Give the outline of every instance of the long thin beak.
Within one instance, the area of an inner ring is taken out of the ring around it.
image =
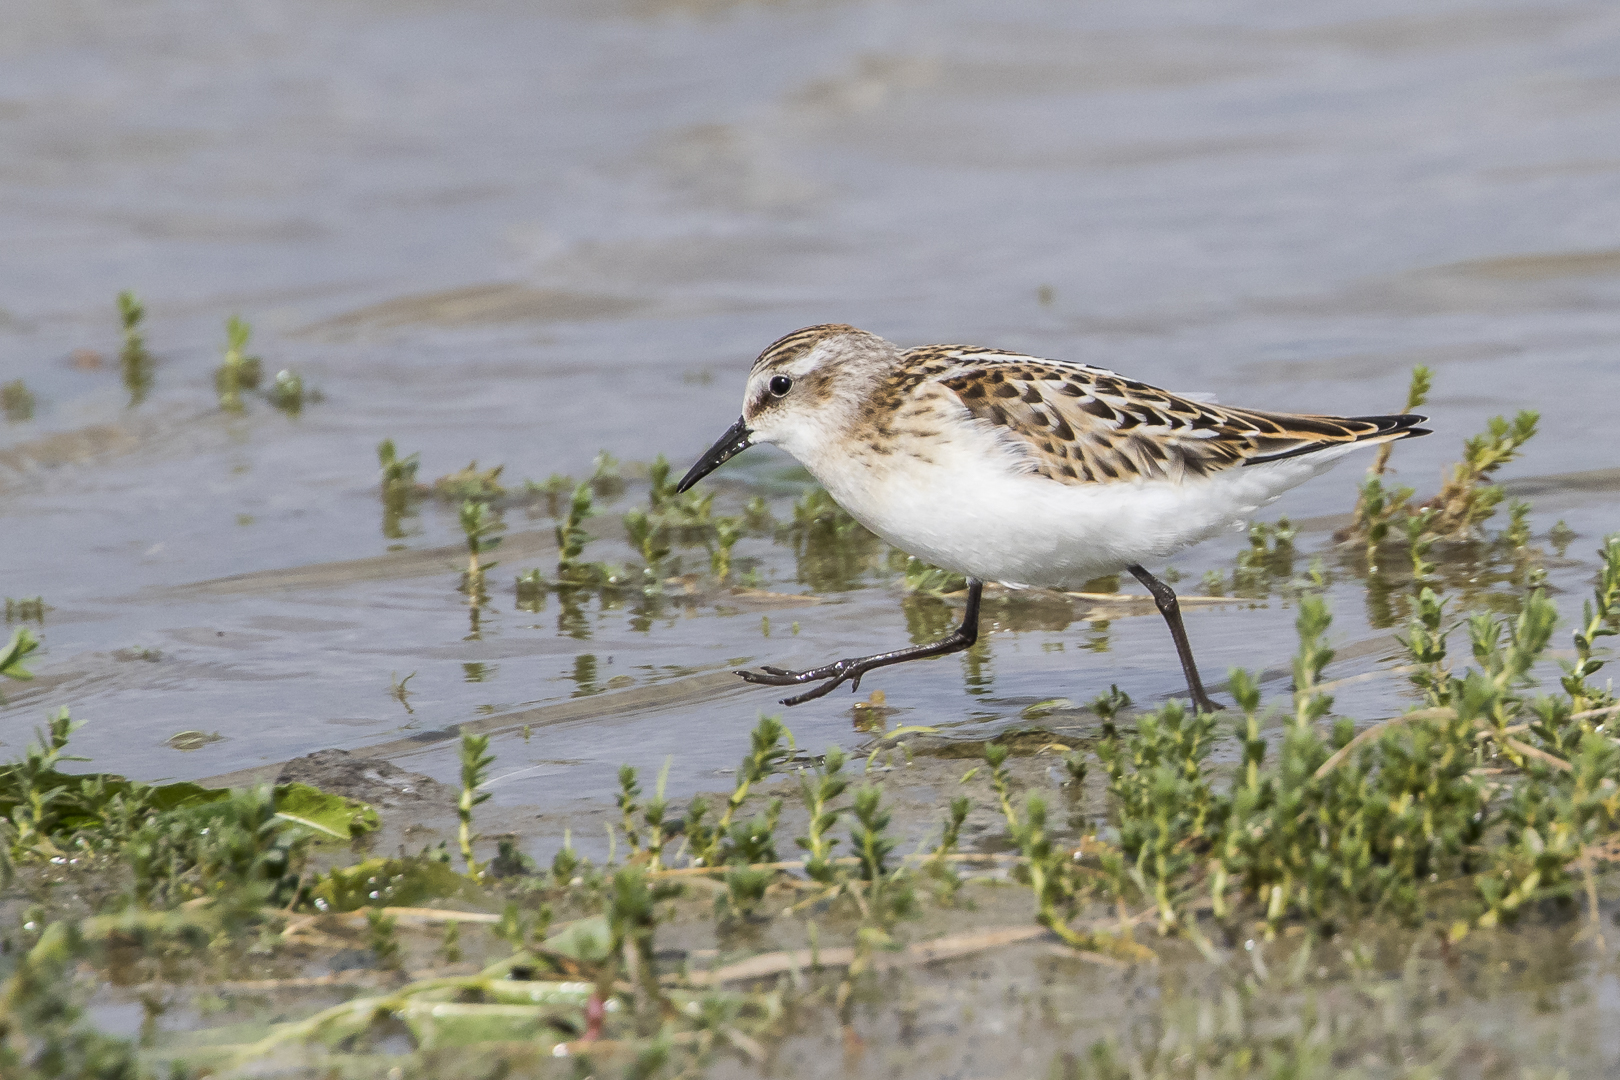
[[[752,432],[747,428],[745,419],[740,417],[693,466],[677,485],[676,493],[683,493],[723,463],[750,446]]]

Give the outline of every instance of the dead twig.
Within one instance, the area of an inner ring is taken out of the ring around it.
[[[960,935],[916,943],[896,952],[878,954],[872,957],[871,968],[879,971],[943,961],[1039,938],[1051,934],[1047,928],[1035,924]],[[695,986],[711,986],[770,977],[809,967],[838,968],[850,966],[857,959],[857,950],[852,946],[818,950],[802,949],[763,954],[707,972],[692,972],[685,981]]]
[[[1320,780],[1337,768],[1354,750],[1380,735],[1391,726],[1416,720],[1455,718],[1455,711],[1447,706],[1418,710],[1380,721],[1359,733],[1347,744],[1328,758],[1313,775],[1313,779]],[[1496,738],[1501,745],[1525,757],[1534,759],[1566,772],[1574,770],[1570,762],[1504,734],[1500,734],[1487,728],[1482,728],[1478,734],[1479,738]],[[1505,730],[1515,732],[1526,730],[1529,725],[1516,725]]]
[[[1414,720],[1450,718],[1455,712],[1447,707],[1416,710],[1396,717],[1386,718],[1365,729],[1327,759],[1313,775],[1313,779],[1320,780],[1333,771],[1355,750],[1378,736],[1389,727]]]

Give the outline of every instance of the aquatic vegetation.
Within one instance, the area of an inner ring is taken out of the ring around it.
[[[904,556],[902,584],[906,592],[933,595],[957,593],[967,589],[967,580],[965,576],[933,566],[913,556]]]
[[[0,412],[4,413],[8,422],[22,422],[32,418],[36,404],[36,397],[27,387],[22,379],[16,379],[0,386]]]
[[[498,481],[504,466],[498,465],[480,471],[478,463],[475,459],[462,469],[436,479],[431,486],[431,492],[445,502],[462,503],[471,501],[490,503],[503,499],[508,492]]]
[[[1195,1064],[1239,1076],[1257,1060],[1317,1064],[1385,1033],[1359,1003],[1335,1005],[1345,1024],[1293,1024],[1301,996],[1355,977],[1331,956],[1280,979],[1251,966],[1332,938],[1336,956],[1380,935],[1407,934],[1434,949],[1593,919],[1605,860],[1620,848],[1620,755],[1608,733],[1620,708],[1601,676],[1620,617],[1620,535],[1604,541],[1595,582],[1564,654],[1526,507],[1509,505],[1500,534],[1455,541],[1435,528],[1440,509],[1406,500],[1375,546],[1382,567],[1367,573],[1364,540],[1311,565],[1288,521],[1256,524],[1220,584],[1239,596],[1285,595],[1298,617],[1292,689],[1263,700],[1258,676],[1231,672],[1232,712],[1193,716],[1173,703],[1140,711],[1115,687],[1086,708],[1050,700],[1023,711],[1029,727],[984,738],[889,722],[877,697],[855,713],[860,750],[802,754],[779,718],[761,718],[729,788],[670,810],[667,761],[652,793],[632,765],[619,768],[604,857],[592,864],[567,835],[545,863],[525,854],[523,837],[478,834],[497,745],[488,734],[462,734],[460,791],[438,847],[386,856],[342,843],[375,832],[375,811],[305,788],[208,791],[189,784],[145,787],[108,774],[68,775],[70,720],[62,713],[0,775],[0,866],[30,899],[77,875],[108,882],[76,909],[36,908],[16,954],[0,955],[0,1054],[24,1009],[4,996],[31,978],[34,942],[75,940],[70,960],[102,975],[128,963],[132,940],[162,956],[120,986],[165,983],[199,1033],[160,1032],[134,1068],[178,1062],[220,1077],[248,1074],[271,1054],[290,1071],[451,1075],[471,1061],[512,1072],[697,1076],[720,1055],[758,1064],[821,1025],[858,1047],[869,1008],[905,1009],[895,968],[984,951],[1005,966],[1008,943],[1028,943],[1042,970],[1106,970],[1156,958],[1175,976],[1119,1036],[1052,1065],[1058,1076],[1188,1075]],[[520,575],[519,600],[536,605],[556,591],[566,624],[597,602],[648,613],[739,576],[737,543],[773,526],[763,501],[728,514],[674,493],[667,464],[653,463],[648,498],[621,515],[630,568],[588,561],[598,503],[598,484],[575,483],[557,510],[558,573]],[[1358,723],[1333,711],[1329,564],[1339,581],[1380,583],[1405,627],[1396,680],[1416,703],[1406,714]],[[775,537],[847,581],[885,568],[905,584],[907,622],[949,621],[950,575],[889,551],[812,489]],[[264,999],[215,989],[219,980],[290,985],[325,966],[347,1000]],[[463,499],[471,585],[489,569],[500,501]],[[951,767],[921,814],[903,770],[932,754],[983,757],[978,768]],[[404,504],[422,494],[416,458],[379,445],[382,497]],[[1488,607],[1453,583],[1461,556],[1499,567]],[[72,1011],[82,992],[62,991],[58,1044],[94,1033]],[[590,653],[576,658],[574,678],[582,695],[609,686]],[[32,636],[18,631],[0,666],[23,673]],[[405,679],[393,674],[390,693],[409,709]],[[988,924],[945,935],[948,919]],[[695,554],[708,572],[681,575]]]
[[[1440,536],[1460,539],[1472,536],[1483,522],[1491,517],[1504,497],[1502,488],[1485,482],[1500,468],[1518,457],[1523,447],[1536,433],[1539,414],[1522,409],[1511,422],[1500,416],[1490,419],[1486,432],[1465,441],[1463,459],[1451,468],[1439,493],[1419,509],[1435,513],[1428,530]]]
[[[251,332],[250,324],[234,314],[226,323],[227,343],[222,363],[215,373],[215,386],[221,408],[238,414],[244,410],[242,392],[257,389],[262,377],[262,359],[247,353]]]
[[[292,416],[298,416],[306,403],[319,400],[321,396],[317,390],[307,390],[301,376],[290,370],[284,369],[278,372],[267,391],[266,396],[272,406]]]
[[[592,475],[587,480],[595,497],[611,501],[624,492],[626,484],[624,479],[620,473],[618,460],[603,449],[594,458]]]
[[[710,560],[711,572],[716,579],[723,582],[730,577],[732,566],[732,551],[736,543],[742,537],[744,526],[742,519],[734,517],[722,517],[714,519],[715,538]]]
[[[484,583],[486,572],[499,564],[494,561],[485,561],[481,558],[498,547],[502,539],[498,534],[505,528],[504,523],[481,501],[467,500],[461,504],[459,517],[468,555],[468,565],[463,577],[463,590],[468,594],[470,603],[479,604],[485,595]]]
[[[30,598],[5,598],[5,616],[7,623],[14,620],[43,622],[46,606],[42,597],[37,596]]]
[[[853,588],[861,576],[873,570],[886,547],[881,540],[853,519],[824,489],[817,486],[809,488],[793,507],[793,520],[778,531],[778,537],[792,544],[796,559],[798,579],[817,591],[838,591]]]
[[[547,516],[557,517],[561,512],[566,497],[570,496],[576,485],[572,478],[553,472],[544,482],[526,480],[524,487],[525,494],[530,502],[537,503],[543,502]]]
[[[31,679],[32,675],[23,665],[23,660],[38,648],[39,641],[27,628],[19,628],[14,631],[6,645],[0,649],[0,676],[21,680]]]
[[[404,458],[398,457],[396,447],[392,439],[385,439],[378,444],[377,452],[381,474],[381,487],[384,499],[422,494],[422,490],[416,479],[419,466],[420,453],[413,453]]]
[[[144,307],[132,292],[125,290],[118,295],[117,301],[122,329],[122,342],[120,359],[123,381],[130,396],[129,403],[131,407],[141,404],[149,394],[154,380],[155,360],[148,351],[140,327],[145,315]]]
[[[391,680],[389,690],[389,694],[404,707],[408,714],[414,714],[414,709],[409,702],[410,695],[414,692],[408,688],[408,683],[417,676],[417,671],[413,671],[401,679],[396,672],[391,672]]]
[[[831,860],[839,839],[829,835],[844,811],[833,806],[848,788],[850,780],[842,773],[847,757],[842,749],[834,745],[827,748],[821,760],[810,769],[800,769],[798,778],[802,797],[808,813],[807,834],[795,840],[796,845],[808,853],[804,872],[813,880],[826,884],[834,883],[835,873]]]
[[[184,784],[148,789],[99,774],[87,784],[60,774],[72,723],[63,714],[0,779],[8,852],[18,874],[72,851],[123,861],[131,883],[119,914],[60,920],[44,931],[54,943],[77,935],[76,960],[107,964],[96,919],[135,920],[177,955],[230,955],[220,942],[283,941],[316,918],[330,937],[343,926],[391,983],[348,1001],[243,1027],[234,1036],[175,1037],[164,1057],[233,1076],[274,1048],[319,1063],[339,1044],[364,1056],[380,1023],[407,1032],[414,1053],[565,1054],[599,1069],[642,1060],[695,1071],[719,1052],[763,1061],[766,1043],[788,1036],[780,1017],[791,992],[803,1019],[824,1003],[849,1040],[886,964],[1031,938],[1020,928],[905,944],[946,908],[1018,887],[1036,932],[1100,963],[1129,964],[1188,942],[1221,987],[1252,986],[1226,1004],[1214,1029],[1189,995],[1155,1012],[1156,1042],[1123,1035],[1054,1064],[1054,1075],[1118,1077],[1167,1068],[1165,1038],[1221,1069],[1240,1059],[1208,1030],[1299,1061],[1371,1037],[1364,1028],[1295,1027],[1268,1019],[1327,969],[1311,959],[1245,984],[1240,964],[1258,963],[1267,941],[1304,929],[1294,955],[1363,923],[1442,926],[1447,944],[1515,921],[1533,908],[1545,919],[1576,919],[1592,902],[1594,850],[1620,833],[1620,749],[1600,730],[1620,708],[1593,680],[1620,609],[1620,535],[1604,542],[1599,573],[1552,694],[1533,687],[1553,642],[1556,613],[1535,589],[1513,614],[1477,613],[1465,622],[1471,662],[1453,662],[1446,635],[1459,626],[1434,588],[1419,587],[1405,641],[1410,681],[1424,699],[1410,712],[1363,727],[1335,714],[1323,678],[1333,658],[1327,602],[1311,590],[1299,595],[1293,694],[1268,712],[1252,674],[1232,672],[1233,714],[1192,716],[1175,703],[1140,713],[1117,687],[1092,703],[1102,778],[1089,778],[1087,743],[1059,742],[1040,730],[985,741],[978,775],[999,823],[998,854],[958,852],[975,790],[952,797],[935,833],[907,855],[879,758],[907,729],[876,733],[864,776],[841,749],[798,760],[792,735],[776,717],[761,718],[722,804],[697,796],[680,819],[668,816],[664,770],[650,799],[630,765],[619,769],[612,836],[622,856],[596,868],[565,842],[543,872],[506,837],[494,858],[480,858],[475,818],[494,759],[488,735],[462,736],[457,873],[446,849],[312,869],[317,839],[369,829],[368,809],[304,789],[324,810],[303,810],[279,789],[213,793]],[[723,975],[672,962],[658,944],[664,927],[709,920],[723,940],[802,926],[812,949],[762,953],[735,962],[762,989],[722,992]],[[783,861],[778,837],[788,800],[766,785],[784,771],[795,778],[803,862]],[[1014,754],[1063,750],[1052,766],[1066,781],[1051,795],[1019,779]],[[1054,803],[1102,785],[1109,804],[1105,828],[1054,813]],[[987,860],[1001,885],[985,893],[957,868]],[[31,951],[12,970],[8,990],[38,976]],[[473,967],[411,973],[422,955]],[[1269,530],[1250,549],[1272,560],[1281,541]],[[463,910],[421,908],[437,898],[453,898]],[[15,1023],[16,1003],[0,1008],[0,1024]],[[831,978],[817,987],[810,955]]]
[[[403,458],[398,456],[396,447],[392,439],[384,439],[378,444],[377,453],[380,470],[380,492],[384,508],[382,530],[384,537],[390,539],[403,539],[405,535],[404,518],[414,512],[415,500],[425,494],[427,489],[416,480],[419,464],[419,453],[413,453]]]
[[[460,744],[460,765],[461,791],[457,805],[458,822],[458,841],[468,877],[477,880],[483,875],[483,866],[474,858],[473,810],[491,797],[491,793],[481,789],[488,779],[489,769],[496,758],[488,753],[489,735],[463,734]]]
[[[1368,564],[1376,564],[1380,547],[1394,536],[1431,537],[1455,541],[1474,539],[1505,496],[1501,487],[1487,482],[1501,467],[1516,459],[1536,432],[1539,415],[1523,409],[1511,421],[1501,416],[1490,419],[1485,432],[1465,440],[1462,459],[1447,469],[1440,491],[1423,503],[1413,506],[1414,489],[1402,486],[1388,489],[1384,484],[1392,444],[1384,444],[1362,484],[1353,524],[1339,536],[1341,540],[1361,539],[1366,545]],[[1432,374],[1427,368],[1415,367],[1407,399],[1410,410],[1423,404],[1432,386]]]
[[[1427,403],[1433,384],[1433,370],[1425,365],[1418,365],[1413,368],[1402,413],[1413,413]],[[1386,441],[1380,446],[1369,471],[1374,476],[1385,475],[1395,443]]]

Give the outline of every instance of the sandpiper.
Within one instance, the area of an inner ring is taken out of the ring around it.
[[[749,682],[781,686],[820,684],[782,702],[789,706],[812,700],[877,668],[964,650],[976,641],[983,584],[1070,589],[1099,576],[1128,570],[1151,592],[1174,640],[1193,705],[1204,712],[1218,709],[1201,683],[1174,591],[1143,568],[1244,519],[1356,448],[1428,434],[1419,415],[1344,417],[1272,413],[1197,402],[1092,366],[964,345],[933,345],[904,349],[850,325],[826,324],[799,329],[766,348],[752,365],[741,416],[693,466],[677,487],[683,492],[734,455],[757,443],[776,444],[800,461],[851,516],[894,547],[969,578],[966,611],[960,627],[936,642],[795,671],[771,666],[736,672]]]

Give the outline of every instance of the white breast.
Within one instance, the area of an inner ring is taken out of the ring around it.
[[[1161,480],[1072,485],[1022,472],[1017,459],[995,435],[976,427],[951,425],[949,438],[930,439],[914,456],[898,445],[886,456],[861,448],[840,453],[817,452],[821,447],[786,445],[850,514],[890,544],[938,566],[984,580],[1017,585],[1069,588],[1135,564],[1156,562],[1247,517],[1294,486],[1330,468],[1353,444],[1256,466],[1240,467],[1181,483]]]

